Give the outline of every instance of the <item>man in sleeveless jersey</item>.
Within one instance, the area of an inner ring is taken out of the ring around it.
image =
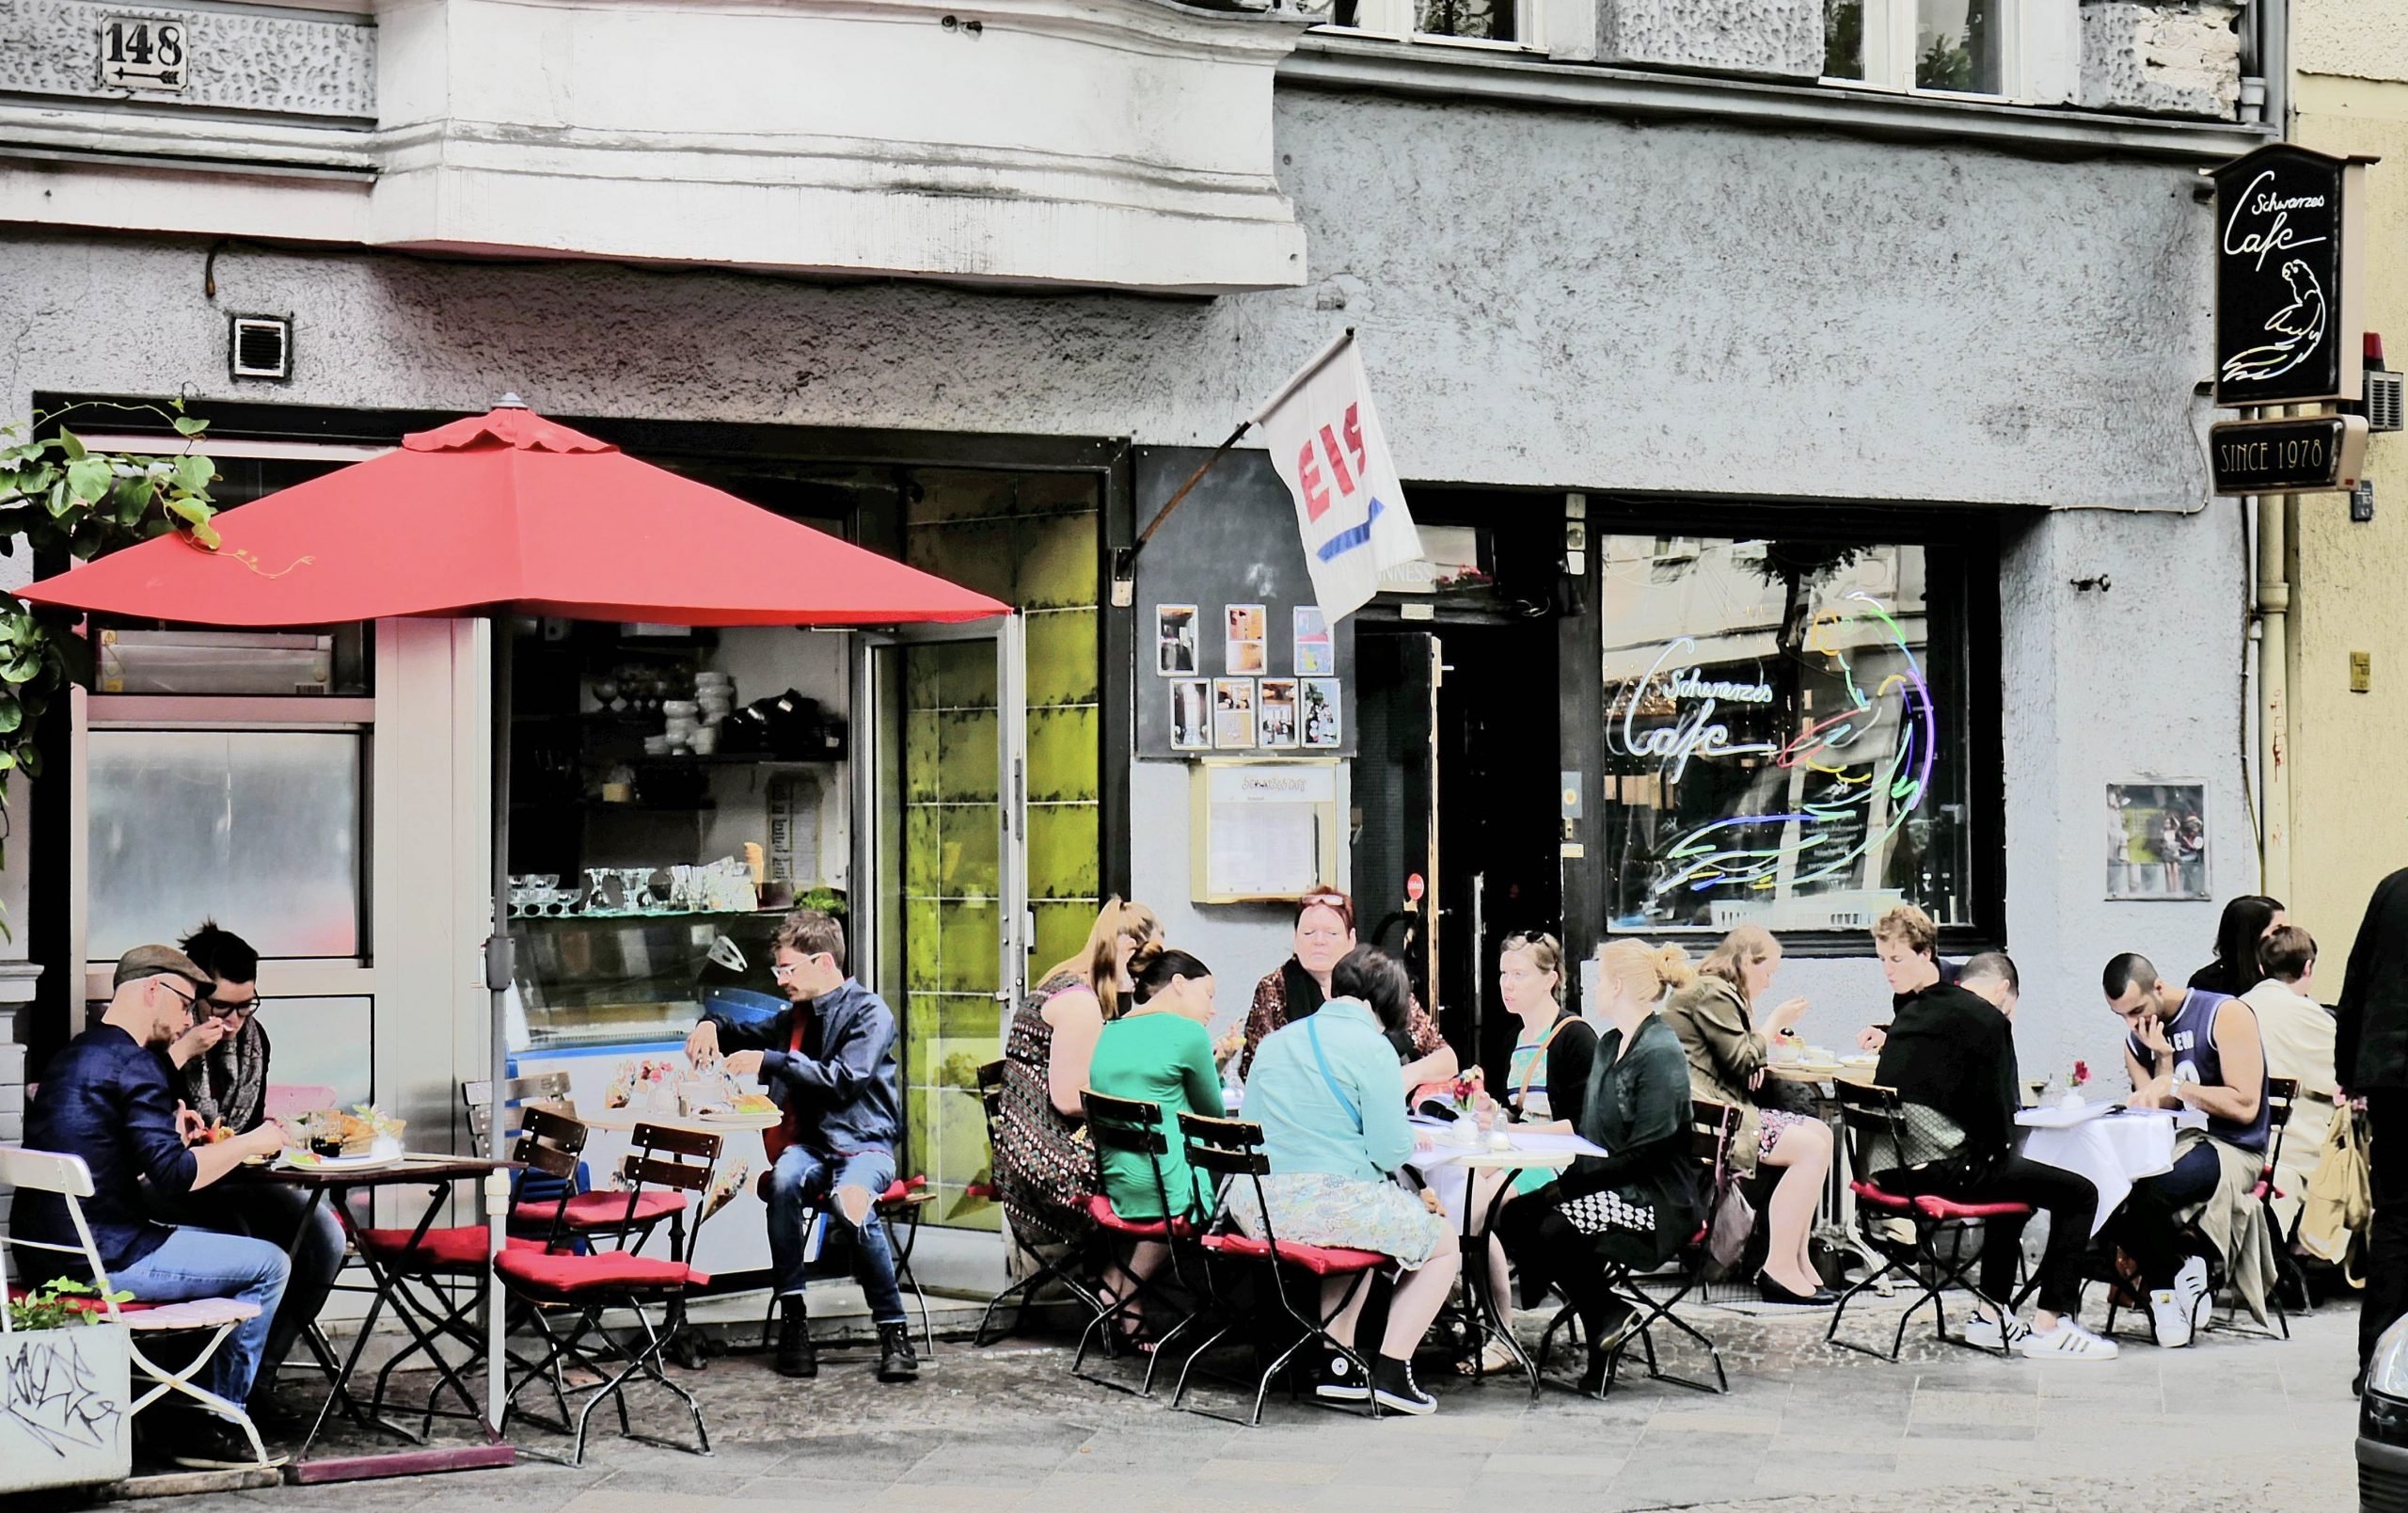
[[[2201,1204],[2231,1198],[2227,1188],[2245,1172],[2252,1180],[2268,1144],[2267,1075],[2259,1028],[2248,1005],[2225,995],[2170,985],[2147,957],[2128,951],[2108,962],[2101,983],[2111,1008],[2129,1027],[2125,1051],[2132,1107],[2194,1110],[2206,1117],[2206,1128],[2180,1132],[2173,1170],[2137,1183],[2114,1224],[2115,1234],[2140,1269],[2149,1298],[2158,1344],[2189,1345],[2209,1283],[2209,1269],[2178,1217]]]

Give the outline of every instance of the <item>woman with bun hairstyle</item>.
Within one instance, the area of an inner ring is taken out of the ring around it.
[[[1783,953],[1777,938],[1761,925],[1747,923],[1733,929],[1701,964],[1697,981],[1675,992],[1661,1015],[1684,1046],[1695,1097],[1736,1107],[1742,1117],[1731,1164],[1741,1173],[1752,1172],[1759,1163],[1782,1170],[1768,1206],[1768,1251],[1757,1286],[1765,1302],[1830,1307],[1837,1298],[1821,1285],[1807,1249],[1834,1150],[1830,1126],[1813,1115],[1757,1106],[1766,1075],[1768,1039],[1795,1023],[1810,1006],[1805,998],[1792,998],[1766,1011],[1760,1024],[1751,1017],[1754,1006],[1766,997]]]
[[[1138,948],[1160,938],[1160,923],[1151,909],[1115,898],[1106,900],[1082,949],[1043,975],[1015,1013],[1006,1037],[999,1136],[991,1156],[997,1188],[1017,1239],[1025,1246],[1066,1243],[1083,1236],[1091,1225],[1086,1209],[1096,1181],[1091,1151],[1078,1137],[1077,1125],[1096,1044],[1105,1023],[1117,1016],[1129,990],[1128,964]]]
[[[1497,1228],[1522,1274],[1524,1299],[1533,1303],[1553,1284],[1576,1309],[1592,1349],[1581,1388],[1592,1393],[1602,1388],[1607,1362],[1636,1329],[1637,1314],[1608,1283],[1607,1263],[1649,1269],[1676,1254],[1695,1233],[1705,1209],[1690,1144],[1690,1087],[1687,1062],[1677,1036],[1656,1013],[1667,991],[1687,988],[1696,977],[1681,948],[1619,938],[1599,948],[1599,986],[1604,1023],[1576,1123],[1578,1133],[1609,1154],[1580,1159],[1554,1182],[1505,1208]]]
[[[1087,1085],[1098,1093],[1159,1105],[1167,1151],[1157,1157],[1109,1149],[1099,1153],[1105,1195],[1119,1217],[1138,1222],[1164,1218],[1165,1193],[1174,1218],[1199,1218],[1211,1210],[1213,1194],[1198,1185],[1184,1157],[1184,1142],[1176,1121],[1182,1111],[1221,1118],[1226,1113],[1208,1025],[1213,1013],[1214,981],[1211,969],[1194,956],[1152,941],[1139,947],[1130,959],[1133,1003],[1124,1013],[1103,1026],[1096,1044]],[[1123,1274],[1117,1271],[1105,1278],[1106,1306],[1119,1307],[1168,1258],[1165,1245],[1149,1241],[1133,1245]],[[1143,1333],[1139,1319],[1127,1315],[1123,1330],[1131,1337]]]

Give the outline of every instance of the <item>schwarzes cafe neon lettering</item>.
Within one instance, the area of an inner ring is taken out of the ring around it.
[[[1710,678],[1698,665],[1665,671],[1665,663],[1694,648],[1693,638],[1683,637],[1665,645],[1648,672],[1629,691],[1622,721],[1621,744],[1631,756],[1657,758],[1667,764],[1667,779],[1677,783],[1691,757],[1772,753],[1777,748],[1766,742],[1734,742],[1727,725],[1713,720],[1721,701],[1769,706],[1775,695],[1767,683],[1738,683]],[[1641,730],[1635,724],[1640,708],[1651,697],[1651,689],[1676,707],[1675,723]],[[1681,709],[1684,701],[1695,701]]]

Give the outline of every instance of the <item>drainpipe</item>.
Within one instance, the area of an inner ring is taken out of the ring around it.
[[[2259,768],[2262,788],[2261,893],[2287,900],[2290,897],[2290,788],[2288,706],[2288,618],[2291,589],[2287,578],[2288,538],[2297,518],[2297,496],[2262,500],[2258,510],[2256,612],[2260,636],[2258,658],[2259,714]]]
[[[2264,120],[2273,127],[2278,137],[2289,138],[2290,74],[2288,57],[2288,0],[2260,0],[2253,8],[2257,14],[2257,71],[2264,81]]]

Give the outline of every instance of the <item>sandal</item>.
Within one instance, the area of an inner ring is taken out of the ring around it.
[[[1500,1340],[1491,1339],[1484,1346],[1477,1360],[1466,1358],[1457,1359],[1456,1367],[1459,1375],[1467,1378],[1479,1378],[1512,1373],[1521,1370],[1521,1363]]]

